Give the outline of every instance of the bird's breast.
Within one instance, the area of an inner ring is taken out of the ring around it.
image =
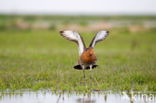
[[[81,64],[94,64],[95,63],[97,59],[95,54],[93,53],[86,52],[82,53],[82,55],[80,57],[79,62],[81,62]]]

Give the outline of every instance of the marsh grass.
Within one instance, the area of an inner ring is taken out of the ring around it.
[[[74,70],[73,67],[77,62],[78,56],[76,44],[66,40],[59,35],[58,31],[45,30],[39,31],[20,30],[18,31],[16,30],[0,31],[0,90],[11,89],[13,90],[18,89],[23,89],[28,88],[36,90],[49,88],[53,90],[59,90],[76,91],[87,92],[91,90],[132,90],[130,89],[141,91],[156,91],[156,55],[156,51],[155,30],[148,30],[144,32],[139,32],[135,33],[129,32],[126,28],[122,29],[116,29],[110,30],[110,34],[108,38],[104,41],[96,45],[95,49],[98,59],[97,63],[99,67],[91,71],[86,71],[86,78],[84,81],[82,71]],[[88,45],[95,33],[81,33]],[[92,74],[92,79],[89,78]]]

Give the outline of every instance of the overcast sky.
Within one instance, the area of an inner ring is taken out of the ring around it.
[[[156,0],[0,0],[0,13],[24,13],[22,14],[29,13],[29,14],[36,13],[61,14],[61,13],[66,14],[103,14],[101,15],[108,14],[152,14],[156,15]]]

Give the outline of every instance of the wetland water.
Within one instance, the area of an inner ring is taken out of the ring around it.
[[[0,92],[0,103],[156,103],[156,92],[120,92],[102,91],[94,91],[91,93],[87,94],[72,92],[69,93],[65,92],[53,92],[48,90],[40,91],[33,91],[24,90],[20,91],[13,91],[15,92],[6,91]]]

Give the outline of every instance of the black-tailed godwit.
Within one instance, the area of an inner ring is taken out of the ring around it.
[[[87,69],[92,70],[94,68],[95,68],[99,65],[96,65],[96,62],[97,58],[94,51],[94,47],[96,44],[98,42],[103,40],[108,36],[109,32],[110,31],[100,31],[95,35],[90,44],[88,48],[87,49],[83,39],[80,34],[74,31],[68,30],[64,30],[66,31],[60,31],[60,34],[67,39],[72,41],[78,44],[79,52],[79,56],[80,56],[78,60],[78,65],[74,66],[74,68],[79,70],[83,70],[84,76],[85,77],[84,69],[85,70],[89,70]]]

